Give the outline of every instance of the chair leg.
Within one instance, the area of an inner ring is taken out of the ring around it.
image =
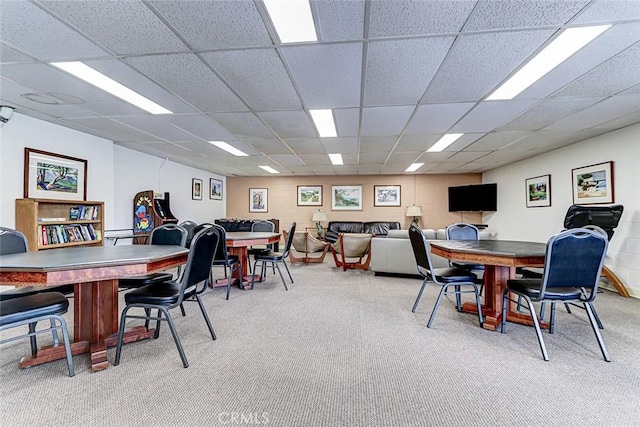
[[[540,326],[537,315],[533,306],[533,304],[530,298],[526,296],[523,296],[527,304],[532,319],[541,350],[545,361],[549,361],[549,359],[545,344],[543,338]]]
[[[454,287],[455,291],[456,305],[456,309],[458,312],[462,312],[462,308],[460,291],[460,287],[459,285],[455,285]]]
[[[162,310],[158,309],[157,315],[155,332],[153,338],[154,339],[155,339],[159,338],[161,326],[162,322],[161,323],[162,315],[161,311]]]
[[[506,331],[506,321],[507,307],[509,303],[509,299],[508,297],[509,291],[510,290],[506,289],[503,293],[502,311],[501,316],[501,332],[503,335]],[[518,305],[522,304],[521,303],[521,297],[519,297],[518,300]]]
[[[549,334],[553,334],[555,329],[556,306],[556,303],[551,303],[551,313],[550,317]],[[542,321],[542,316],[540,316],[540,317]]]
[[[61,316],[56,316],[56,318],[60,323],[60,327],[62,331],[62,336],[65,349],[66,356],[69,373],[69,376],[72,377],[75,375],[74,366],[72,356],[70,343],[67,325],[65,320]],[[55,325],[55,321],[52,318],[52,326]]]
[[[202,313],[208,328],[213,340],[216,340],[216,336],[214,330],[212,326],[209,318],[207,314],[204,306],[201,299],[197,293],[195,296]]]
[[[35,333],[36,328],[36,324],[35,322],[33,323],[29,323],[28,327],[29,333],[34,335],[30,335],[30,338],[31,354],[35,356],[37,353],[37,339],[34,333]]]
[[[286,291],[288,291],[288,286],[287,288],[286,282],[283,275],[282,274],[281,270],[277,264],[275,262],[271,264],[275,267],[281,278],[281,280],[284,286]]]
[[[430,328],[433,320],[435,317],[437,310],[447,287],[448,286],[442,286],[439,294],[432,310],[428,323],[427,322],[427,327]]]
[[[183,305],[181,302],[180,307],[181,313],[183,317],[186,317],[186,313]]]
[[[571,312],[570,305],[568,303],[564,303],[565,308],[567,312],[567,313],[571,314]]]
[[[604,327],[592,302],[590,302],[588,303],[592,310],[592,314],[593,314],[599,329],[604,329]]]
[[[585,303],[584,306],[590,321],[593,330],[605,361],[610,362],[610,358],[601,335],[590,303]]]
[[[59,345],[59,341],[58,337],[56,324],[54,319],[51,319],[50,323],[52,331],[53,344],[54,346],[58,346]]]
[[[265,263],[264,262],[256,260],[255,262],[254,260],[253,270],[254,274],[252,274],[251,279],[251,287],[252,291],[254,289],[255,277],[255,273],[257,270],[257,266],[259,262]]]
[[[292,276],[289,269],[288,268],[287,264],[284,258],[282,260],[282,264],[284,265],[287,272],[290,278],[292,285],[294,282]],[[275,274],[275,269],[276,263],[273,263],[274,271]]]
[[[120,321],[116,350],[116,354],[114,364],[115,366],[119,365],[121,356],[121,352],[125,327],[126,315],[130,307],[126,306],[123,310]],[[145,313],[147,310],[145,308]]]
[[[160,309],[166,317],[171,332],[175,343],[183,363],[184,368],[187,368],[189,365],[187,359],[180,341],[172,319],[166,308],[162,307]]]
[[[426,286],[428,282],[428,279],[424,279],[421,287],[417,297],[415,301],[412,309],[412,313],[415,313],[416,310],[423,293]]]
[[[480,293],[477,286],[474,285],[474,291],[476,299],[477,308],[478,310],[479,324],[482,329],[483,326],[483,320],[482,307],[480,301]]]

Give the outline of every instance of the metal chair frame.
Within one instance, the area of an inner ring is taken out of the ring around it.
[[[268,254],[258,254],[254,256],[254,262],[253,269],[254,273],[258,271],[257,267],[260,262],[261,266],[261,277],[263,281],[266,276],[266,264],[269,263],[276,269],[286,290],[288,290],[284,277],[278,264],[281,263],[284,265],[292,284],[294,283],[292,276],[286,262],[286,257],[289,255],[297,223],[293,222],[288,232],[285,244],[285,249],[281,252],[272,252]],[[254,288],[255,280],[255,274],[252,275],[251,288],[252,290]]]

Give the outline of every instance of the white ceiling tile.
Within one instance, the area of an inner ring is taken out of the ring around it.
[[[396,164],[404,165],[404,170],[411,164],[417,161],[417,159],[421,156],[423,151],[403,152],[394,151],[388,158],[387,163],[392,164]]]
[[[405,126],[415,107],[411,106],[398,106],[394,107],[368,107],[363,109],[362,125],[361,132],[361,136],[379,136],[396,135],[400,133]]]
[[[149,134],[112,120],[107,118],[70,118],[65,120],[93,129],[96,132],[101,134],[116,142],[136,142],[149,141],[149,139],[153,139],[153,136]]]
[[[222,51],[202,54],[203,58],[235,89],[240,96],[252,109],[259,110],[273,109],[273,105],[277,105],[279,109],[301,109],[302,105],[277,51],[273,49],[253,49],[249,50]]]
[[[122,117],[114,118],[114,120],[139,130],[166,140],[169,141],[188,141],[196,139],[195,136],[164,121],[158,116],[151,117],[141,116],[130,116],[126,117]]]
[[[423,151],[427,149],[433,145],[441,136],[441,134],[424,134],[422,135],[404,135],[400,140],[396,146],[395,150],[398,151],[405,152],[419,150]]]
[[[484,135],[484,133],[465,133],[464,135],[457,139],[454,143],[447,147],[444,151],[449,153],[450,156],[452,151],[453,152],[461,151]]]
[[[360,106],[360,86],[362,66],[362,43],[346,43],[344,44],[283,47],[282,52],[292,72],[294,81],[302,95],[303,101],[306,107],[311,109],[322,108],[355,107]]]
[[[426,93],[425,103],[447,103],[461,101],[476,101],[486,96],[536,51],[554,33],[553,29],[495,33],[485,33],[459,36],[454,44],[451,53],[447,56]]]
[[[634,124],[640,123],[640,112],[635,112],[624,116],[595,126],[596,129],[604,129],[613,130],[618,129]]]
[[[472,102],[467,103],[437,104],[420,105],[412,118],[405,131],[407,135],[444,133],[466,113],[476,104]]]
[[[4,43],[0,42],[0,63],[17,62],[28,62],[34,59],[23,53],[18,50],[11,47]]]
[[[591,97],[587,98],[573,97],[558,98],[546,99],[542,101],[507,123],[497,129],[501,131],[528,130],[534,131],[545,127],[565,117],[588,107],[604,99],[600,97]]]
[[[326,154],[322,143],[319,138],[290,138],[285,140],[285,143],[297,154]]]
[[[274,134],[269,129],[259,118],[252,113],[242,112],[237,113],[213,113],[207,114],[223,127],[233,134],[241,138],[249,137],[266,138],[273,138]]]
[[[162,115],[163,120],[172,124],[198,137],[208,141],[211,140],[228,140],[235,137],[232,134],[209,117],[205,115],[191,114],[179,115],[181,114],[176,114],[172,115]]]
[[[317,137],[315,128],[311,123],[306,113],[302,111],[276,111],[272,112],[262,112],[258,114],[280,138],[308,138]]]
[[[387,152],[393,148],[397,140],[397,136],[364,136],[360,138],[360,151],[362,152],[383,151]]]
[[[323,165],[321,166],[331,165],[331,162],[328,156],[324,154],[300,154],[299,156],[305,164],[310,165]]]
[[[272,155],[288,155],[292,154],[290,149],[284,144],[280,140],[274,139],[252,139],[247,141],[249,143],[258,150],[267,156]]]
[[[269,156],[273,161],[280,165],[288,167],[293,165],[294,166],[300,166],[304,164],[298,156],[293,155],[289,154],[290,155],[273,155]]]
[[[345,137],[358,136],[360,120],[360,110],[356,108],[346,108],[342,109],[335,109],[333,110],[337,132],[338,136]]]
[[[456,124],[450,129],[449,133],[489,132],[508,121],[537,102],[534,100],[514,100],[510,101],[489,101],[481,102]]]
[[[359,143],[358,142],[358,138],[354,137],[339,137],[335,138],[321,138],[321,142],[324,148],[324,152],[328,154],[338,153],[347,154],[353,154],[358,152]]]
[[[455,39],[454,37],[436,37],[423,39],[370,42],[368,46],[366,70],[366,80],[364,98],[364,106],[370,106],[396,104],[414,104],[418,102],[431,81],[441,63]]]
[[[617,20],[628,20],[640,18],[640,3],[636,0],[596,0],[573,20],[571,24],[586,23],[594,23],[603,22],[605,23]]]
[[[365,4],[364,0],[350,0],[346,1],[318,1],[311,3],[316,10],[316,25],[319,39],[326,42],[331,41],[338,41],[362,39],[364,30],[364,24]]]
[[[359,164],[357,167],[358,174],[376,174],[380,173],[383,168],[384,167],[380,164]]]
[[[636,96],[617,96],[609,98],[586,109],[565,118],[547,127],[548,130],[578,130],[587,129],[636,111],[640,110],[640,99]]]
[[[452,154],[452,152],[443,152],[425,152],[416,162],[422,162],[427,165],[431,165],[443,162],[447,160]],[[424,166],[418,170],[423,171]]]
[[[160,52],[185,50],[186,46],[181,41],[144,3],[129,1],[97,1],[93,0],[71,1],[51,1],[45,0],[40,2],[48,9],[59,15],[64,16],[64,20],[74,26],[100,45],[118,54]]]
[[[521,131],[505,131],[501,132],[488,134],[469,145],[463,150],[466,152],[480,152],[497,150],[523,138],[531,134],[531,132]]]
[[[154,0],[150,2],[162,15],[195,49],[201,50],[239,46],[267,46],[272,45],[272,41],[253,1],[237,0],[213,1],[158,1]]]
[[[359,154],[359,165],[370,165],[372,164],[381,165],[387,160],[388,152],[382,152],[378,151],[376,152],[368,151],[364,151]]]
[[[371,14],[369,30],[369,38],[382,37],[437,34],[459,32],[476,4],[472,1],[455,1],[451,0],[437,1],[410,0],[402,1],[372,0],[371,5]]]
[[[471,162],[484,156],[490,153],[490,151],[465,151],[459,152],[454,154],[443,162],[448,163],[461,163],[459,162],[466,163]]]

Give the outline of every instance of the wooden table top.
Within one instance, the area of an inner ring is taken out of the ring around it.
[[[431,251],[435,254],[460,261],[470,261],[490,265],[515,267],[520,266],[543,266],[546,252],[546,243],[517,241],[495,240],[430,240]]]
[[[276,242],[280,240],[280,234],[273,232],[226,232],[226,242],[228,247],[244,247],[254,245],[268,244]]]

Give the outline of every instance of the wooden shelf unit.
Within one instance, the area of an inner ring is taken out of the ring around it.
[[[83,201],[40,199],[16,199],[15,220],[16,229],[22,232],[27,238],[30,251],[35,251],[48,249],[88,245],[93,246],[102,246],[104,242],[104,202],[96,201]],[[71,220],[70,215],[71,209],[76,207],[93,216]]]

